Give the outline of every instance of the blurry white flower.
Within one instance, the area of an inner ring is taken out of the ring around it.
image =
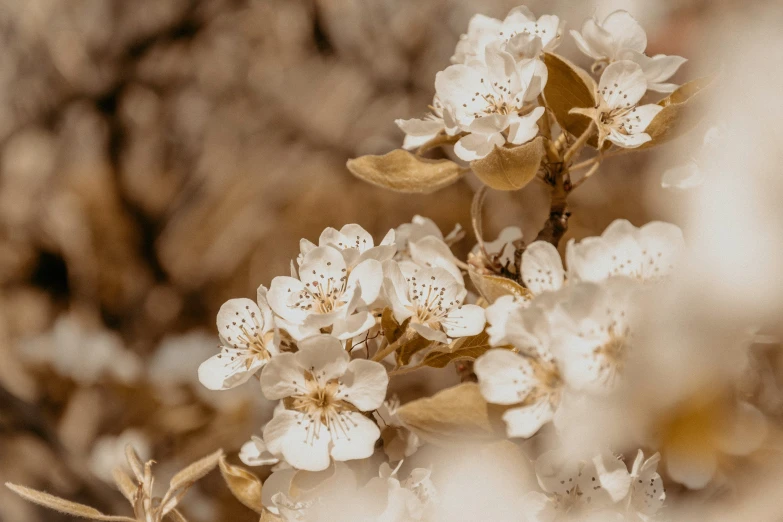
[[[431,113],[420,119],[416,118],[408,119],[399,119],[395,120],[396,125],[406,134],[403,143],[403,148],[410,150],[418,148],[434,138],[443,131],[449,136],[454,136],[460,132],[459,128],[453,114],[453,109],[442,104],[437,96],[435,96],[431,108]]]
[[[574,108],[570,112],[590,117],[598,128],[598,149],[602,148],[606,140],[624,148],[635,148],[651,140],[650,135],[644,132],[652,120],[664,108],[656,104],[637,105],[647,90],[647,81],[640,66],[632,61],[623,60],[612,63],[605,69],[600,79],[596,95],[597,105],[593,108]]]
[[[482,394],[489,403],[514,406],[505,411],[503,418],[506,424],[508,437],[531,437],[546,423],[552,420],[559,403],[565,385],[556,362],[549,349],[550,342],[548,325],[543,310],[537,307],[519,310],[510,316],[507,328],[507,339],[520,353],[504,349],[494,349],[487,352],[475,361],[474,368]]]
[[[249,466],[261,466],[277,464],[279,462],[279,458],[268,451],[268,449],[262,438],[254,435],[251,440],[242,445],[239,453],[239,457],[242,462]]]
[[[591,511],[600,511],[610,508],[613,503],[611,497],[601,484],[600,477],[592,461],[583,462],[563,455],[556,451],[550,451],[541,455],[536,461],[535,466],[538,483],[547,495],[535,494],[531,495],[531,500],[537,498],[539,517],[532,519],[540,522],[564,519],[571,516],[584,514]]]
[[[645,461],[643,451],[639,450],[632,466],[629,510],[633,510],[642,517],[651,517],[662,507],[666,497],[662,479],[657,472],[657,465],[660,460],[660,454],[656,453]]]
[[[562,261],[556,248],[550,243],[546,241],[535,241],[527,246],[522,255],[521,266],[521,276],[526,287],[535,295],[548,291],[555,291],[563,286],[565,279],[565,273]]]
[[[292,409],[277,412],[264,429],[263,438],[271,454],[283,456],[288,463],[297,468],[316,471],[326,469],[331,458],[342,461],[369,457],[373,453],[375,441],[380,437],[380,431],[376,424],[359,412],[377,409],[385,398],[388,377],[383,366],[376,362],[360,359],[349,361],[349,356],[337,339],[327,335],[318,335],[300,342],[298,353],[283,353],[273,358],[261,373],[260,381],[263,393],[269,400],[290,399]]]
[[[594,70],[620,60],[631,60],[640,66],[650,90],[657,92],[673,92],[678,85],[664,82],[674,75],[681,65],[687,60],[678,56],[657,55],[650,57],[643,53],[648,45],[645,31],[627,11],[619,10],[611,13],[601,23],[592,17],[583,24],[581,33],[574,30],[570,31],[581,51],[595,60]]]
[[[318,247],[330,246],[339,250],[345,259],[345,263],[349,270],[366,259],[374,259],[382,262],[393,257],[396,251],[395,240],[395,232],[392,228],[376,247],[372,236],[358,224],[347,224],[339,230],[329,227],[322,232],[319,238]],[[303,238],[300,242],[300,254],[297,260],[299,265],[301,266],[307,253],[316,248],[315,244]]]
[[[490,342],[491,346],[500,346],[507,345],[511,343],[507,335],[507,328],[509,319],[518,311],[529,306],[530,301],[522,297],[514,295],[505,295],[496,299],[494,303],[485,309],[486,320],[488,324],[486,329]]]
[[[494,43],[501,43],[508,52],[517,51],[513,53],[517,59],[534,58],[543,50],[551,52],[560,44],[564,22],[560,21],[558,17],[553,15],[544,15],[537,19],[533,13],[525,6],[518,6],[510,11],[503,21],[479,14],[473,16],[469,23],[467,33],[461,36],[452,59],[452,63],[468,63],[474,60],[483,60],[485,48]]]
[[[126,448],[129,444],[134,448],[144,462],[152,457],[152,452],[149,440],[143,432],[133,429],[127,429],[118,436],[103,436],[95,442],[89,460],[89,466],[92,473],[99,478],[109,483],[113,482],[112,473],[114,469],[119,467],[129,472],[126,456]]]
[[[615,275],[623,275],[643,281],[655,280],[670,275],[685,247],[682,232],[676,225],[655,221],[638,228],[626,220],[619,219],[612,222],[599,237],[588,237],[577,243],[573,239],[568,242],[566,253],[569,279],[573,281],[600,281]]]
[[[477,335],[483,330],[485,323],[484,309],[476,305],[463,304],[467,291],[462,283],[446,270],[438,267],[422,269],[406,278],[399,266],[395,261],[386,261],[384,265],[384,289],[395,319],[399,324],[410,318],[410,326],[423,337],[430,340],[446,343],[449,337],[453,338]]]
[[[721,126],[712,126],[704,133],[702,145],[697,152],[684,163],[666,170],[663,175],[661,184],[663,188],[686,190],[700,186],[704,183],[706,172],[710,170],[715,158],[719,157],[718,150],[721,135],[725,133],[725,129]]]
[[[268,295],[269,304],[277,316],[276,321],[296,339],[301,339],[319,332],[320,328],[332,327],[332,334],[339,339],[348,339],[368,330],[375,324],[375,319],[369,311],[358,309],[374,302],[379,294],[383,279],[382,264],[375,259],[364,259],[349,269],[342,252],[331,246],[314,247],[303,256],[298,277],[281,276],[273,278]]]
[[[217,316],[217,322],[221,352],[202,363],[198,370],[199,381],[210,390],[225,390],[242,384],[248,380],[274,356],[279,352],[279,340],[275,328],[274,317],[267,301],[267,288],[260,286],[257,293],[257,303],[245,298],[229,300],[221,306]]]
[[[124,347],[122,339],[116,333],[106,329],[89,327],[80,315],[74,313],[60,316],[55,322],[50,332],[20,341],[21,356],[30,362],[49,364],[55,372],[85,385],[93,384],[105,376],[109,376],[120,382],[127,384],[134,382],[140,377],[142,370],[141,362],[135,354]]]
[[[639,286],[637,282],[628,278],[616,277],[599,283],[571,283],[552,296],[555,303],[549,315],[552,339],[551,349],[557,359],[564,378],[573,389],[594,392],[601,392],[613,389],[618,384],[627,359],[631,332],[630,319],[634,294]]]
[[[454,150],[458,157],[466,161],[472,161],[486,156],[497,146],[502,146],[507,142],[518,145],[531,141],[538,133],[537,121],[544,113],[544,107],[534,107],[527,103],[539,95],[542,85],[532,85],[536,69],[536,59],[517,63],[510,54],[495,47],[488,47],[485,52],[485,60],[453,65],[436,75],[435,84],[436,92],[443,103],[454,108],[455,117],[462,130],[468,133],[455,144]]]

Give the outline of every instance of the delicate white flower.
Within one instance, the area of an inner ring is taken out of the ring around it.
[[[395,319],[399,323],[410,319],[410,326],[423,337],[430,340],[446,343],[449,337],[453,338],[476,335],[483,330],[485,324],[484,309],[476,305],[463,304],[467,291],[461,282],[457,281],[450,272],[440,267],[424,268],[406,277],[396,262],[387,260],[384,264],[384,289]]]
[[[474,371],[478,378],[481,393],[489,403],[504,405],[515,405],[503,414],[508,436],[528,438],[534,434],[546,423],[551,421],[559,404],[564,385],[557,365],[549,349],[549,332],[544,311],[537,307],[519,310],[508,319],[507,338],[520,353],[515,353],[506,349],[494,349],[487,352],[475,361]]]
[[[400,405],[399,399],[395,396],[385,402],[372,414],[377,422],[384,425],[381,435],[384,442],[384,451],[392,462],[398,462],[414,454],[423,443],[416,434],[406,427],[398,416],[397,411]]]
[[[397,248],[395,259],[399,261],[412,259],[409,245],[430,236],[445,242],[447,246],[457,240],[463,234],[463,229],[459,224],[455,225],[454,229],[445,237],[434,221],[428,218],[419,215],[415,215],[410,223],[406,223],[399,226],[395,229],[395,240]]]
[[[517,59],[534,58],[543,50],[551,52],[560,44],[564,22],[560,21],[558,17],[553,15],[544,15],[537,19],[533,13],[525,6],[520,6],[511,10],[503,21],[479,14],[470,19],[467,33],[461,36],[452,59],[452,63],[468,63],[474,60],[483,60],[485,48],[494,43],[501,43],[507,51],[517,51],[513,53]]]
[[[269,451],[265,443],[262,438],[254,435],[251,440],[242,445],[239,453],[239,457],[242,462],[249,466],[261,466],[277,464],[280,459]]]
[[[599,283],[571,283],[551,297],[555,303],[549,315],[552,337],[551,349],[557,359],[563,377],[573,389],[594,392],[604,392],[613,389],[618,384],[628,356],[631,331],[630,319],[634,294],[639,287],[634,280],[622,277],[615,277]]]
[[[637,105],[647,90],[647,81],[640,66],[630,60],[622,60],[613,63],[605,69],[600,79],[596,95],[597,105],[593,108],[574,108],[570,112],[590,117],[595,123],[598,130],[598,148],[602,148],[606,140],[624,148],[635,148],[651,140],[650,135],[644,132],[652,120],[664,108],[656,104]]]
[[[690,158],[684,163],[666,170],[663,175],[661,184],[663,188],[685,190],[700,186],[705,182],[705,174],[710,170],[713,159],[719,157],[718,152],[721,142],[721,138],[725,133],[725,128],[721,126],[712,126],[705,132],[701,146],[694,156]]]
[[[583,515],[587,512],[603,510],[613,504],[611,497],[601,484],[600,477],[592,461],[581,462],[575,459],[566,457],[555,451],[550,451],[540,455],[535,464],[536,474],[539,484],[546,494],[547,502],[541,497],[539,512],[549,516],[540,518],[540,520],[552,520],[569,515]]]
[[[538,133],[537,121],[544,113],[544,107],[535,107],[527,102],[535,99],[542,87],[539,81],[533,86],[537,60],[529,60],[517,63],[510,54],[493,46],[486,49],[485,60],[453,65],[436,75],[435,86],[439,98],[446,104],[454,108],[454,115],[462,130],[468,133],[455,144],[454,150],[458,157],[466,161],[472,161],[486,156],[497,146],[502,146],[507,142],[517,145],[531,141]]]
[[[339,230],[329,227],[322,232],[319,238],[318,247],[330,246],[339,250],[345,259],[346,266],[350,270],[358,264],[367,259],[373,259],[382,262],[393,257],[396,250],[395,231],[391,229],[376,247],[372,236],[358,224],[347,224]],[[306,255],[317,246],[306,239],[300,239],[300,254],[297,260],[300,267]]]
[[[303,257],[298,277],[278,276],[273,279],[268,296],[269,304],[277,316],[276,320],[279,326],[286,329],[295,339],[301,339],[319,332],[321,328],[332,327],[331,334],[340,339],[348,339],[368,330],[375,325],[375,318],[366,310],[360,309],[374,302],[379,294],[383,279],[382,263],[375,259],[363,259],[351,268],[346,262],[343,252],[331,246],[312,247]]]
[[[668,276],[674,268],[685,247],[682,232],[676,225],[655,221],[638,228],[626,220],[618,219],[611,223],[600,237],[588,237],[577,243],[573,239],[569,241],[566,251],[569,279],[573,281],[599,281],[616,275],[628,276],[643,281],[649,281]]]
[[[678,56],[657,55],[650,57],[643,53],[647,46],[647,35],[640,25],[627,11],[620,10],[610,13],[602,23],[593,18],[589,19],[583,24],[581,33],[574,30],[570,31],[581,51],[595,60],[594,71],[619,60],[631,60],[640,66],[650,90],[658,92],[673,92],[678,86],[674,84],[665,83],[679,68],[687,60]]]
[[[454,136],[460,132],[459,127],[453,115],[453,109],[442,104],[436,95],[431,108],[431,113],[424,116],[424,118],[400,119],[394,120],[398,127],[406,134],[403,143],[403,148],[410,150],[420,147],[440,134],[444,132],[449,136]]]
[[[202,363],[198,370],[199,381],[210,390],[223,390],[235,387],[247,381],[275,355],[279,352],[279,341],[275,328],[274,317],[267,301],[267,288],[260,286],[257,293],[257,303],[245,298],[228,300],[220,309],[217,316],[217,322],[221,352]]]
[[[630,500],[629,509],[644,517],[653,516],[662,507],[666,497],[662,479],[657,470],[657,465],[660,460],[660,454],[657,453],[645,461],[643,451],[639,450],[632,467],[631,475]]]
[[[376,424],[359,412],[377,409],[385,398],[388,377],[383,366],[379,363],[362,359],[349,360],[349,356],[337,339],[327,335],[318,335],[299,342],[298,353],[283,353],[275,357],[265,366],[260,378],[262,391],[269,400],[290,399],[292,409],[277,412],[264,429],[263,438],[269,451],[275,455],[282,455],[288,463],[297,468],[316,471],[328,468],[331,458],[342,461],[369,457],[373,453],[375,441],[380,437],[380,431]]]

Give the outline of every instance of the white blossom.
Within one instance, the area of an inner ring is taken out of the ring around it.
[[[220,309],[217,316],[217,324],[220,341],[220,352],[201,364],[198,370],[199,381],[210,390],[223,390],[235,387],[247,381],[275,355],[279,352],[279,343],[272,311],[267,301],[267,288],[260,286],[257,293],[257,302],[245,298],[228,300]]]
[[[485,51],[485,60],[450,66],[436,75],[435,86],[438,97],[447,105],[454,108],[454,116],[461,129],[467,133],[453,146],[456,155],[467,162],[487,156],[496,146],[503,146],[506,142],[517,145],[531,141],[538,133],[537,121],[544,113],[544,107],[534,107],[529,102],[537,97],[542,87],[539,82],[533,83],[537,59],[518,62],[508,53],[490,45]]]
[[[330,246],[339,250],[345,259],[345,263],[349,270],[366,259],[374,259],[381,262],[393,257],[396,250],[395,231],[391,230],[384,236],[379,245],[375,245],[372,235],[358,224],[346,224],[339,231],[329,226],[322,232],[319,238],[318,247]],[[306,255],[317,246],[306,239],[300,239],[300,254],[297,260],[300,267]]]
[[[463,233],[462,227],[458,224],[445,237],[437,225],[433,220],[416,214],[412,219],[410,223],[405,223],[399,226],[395,230],[395,239],[397,250],[394,258],[399,261],[407,260],[411,260],[410,244],[415,243],[427,237],[431,236],[445,243],[447,246],[457,240]]]
[[[619,275],[626,276],[643,281],[652,281],[668,276],[674,268],[685,247],[682,232],[676,225],[657,221],[650,222],[638,228],[626,220],[619,219],[612,222],[599,237],[585,238],[578,243],[573,239],[569,241],[566,251],[566,259],[569,267],[568,276],[571,281],[600,281],[612,276]]]
[[[269,289],[268,298],[270,306],[277,316],[276,320],[281,328],[285,328],[295,339],[301,339],[319,332],[321,328],[331,327],[331,334],[340,339],[348,339],[366,331],[375,325],[375,318],[364,308],[375,301],[379,294],[383,279],[382,265],[379,261],[371,258],[360,260],[351,268],[346,261],[344,252],[331,246],[319,246],[311,249],[303,256],[298,276],[279,276],[274,278]]]
[[[465,63],[483,59],[485,48],[494,43],[501,43],[506,51],[517,51],[513,53],[518,59],[535,58],[542,50],[550,52],[556,49],[561,40],[564,22],[560,21],[558,17],[553,15],[544,15],[537,19],[533,13],[525,6],[520,6],[511,10],[503,21],[479,14],[476,15],[470,20],[467,33],[461,36],[452,59],[452,63]]]
[[[374,444],[381,434],[376,424],[360,413],[378,408],[384,400],[389,377],[381,363],[360,359],[349,361],[349,356],[337,339],[327,335],[318,335],[299,342],[299,351],[295,353],[283,353],[275,357],[265,366],[260,378],[262,391],[269,400],[287,399],[291,401],[291,409],[278,411],[264,429],[263,438],[269,451],[275,455],[281,455],[288,463],[296,468],[316,471],[328,468],[331,458],[342,461],[369,457],[374,452]]]
[[[373,416],[379,424],[385,425],[382,431],[382,437],[384,441],[384,451],[392,462],[398,462],[414,454],[423,443],[416,434],[405,426],[397,414],[400,404],[398,397],[394,396],[385,402],[373,413]]]
[[[393,261],[386,261],[384,265],[384,290],[397,323],[410,319],[410,326],[423,337],[430,340],[446,343],[449,337],[453,338],[477,335],[483,330],[485,323],[484,309],[476,305],[463,304],[467,291],[462,283],[456,279],[448,270],[438,267],[422,269],[411,275],[403,275],[399,265]]]
[[[652,517],[662,507],[666,497],[663,481],[657,470],[657,465],[660,460],[660,454],[657,453],[645,460],[642,450],[639,450],[633,464],[631,474],[630,498],[629,509],[642,517]]]
[[[571,112],[589,117],[594,121],[598,131],[598,148],[602,148],[606,140],[624,148],[635,148],[651,140],[650,135],[644,132],[652,120],[664,108],[656,104],[637,105],[649,86],[640,65],[628,60],[620,60],[609,65],[604,71],[599,82],[596,95],[597,105],[593,108],[573,108]]]
[[[239,457],[242,462],[249,466],[261,466],[277,464],[280,459],[269,451],[265,443],[262,438],[254,435],[251,440],[242,445],[239,453]]]
[[[622,60],[630,60],[640,66],[650,90],[665,93],[674,91],[678,85],[664,82],[674,75],[681,65],[687,60],[678,56],[657,55],[650,57],[646,55],[647,37],[644,30],[629,12],[619,10],[611,13],[601,22],[593,18],[589,19],[583,24],[581,33],[574,30],[570,31],[581,51],[596,61],[594,69]]]

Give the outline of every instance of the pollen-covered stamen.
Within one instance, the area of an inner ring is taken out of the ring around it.
[[[274,332],[264,332],[263,318],[247,304],[244,312],[236,311],[231,324],[225,324],[226,333],[225,340],[230,346],[221,346],[221,352],[217,358],[226,359],[226,365],[243,366],[249,369],[255,360],[268,360],[272,357],[266,346],[274,337]]]
[[[447,301],[445,296],[446,288],[435,284],[437,278],[431,277],[430,281],[422,282],[417,281],[416,277],[412,276],[409,280],[410,295],[412,303],[412,309],[416,322],[433,327],[437,327],[443,320],[456,303],[453,301]]]
[[[317,313],[328,313],[342,306],[349,301],[346,297],[347,283],[347,269],[342,269],[343,275],[337,280],[332,276],[327,277],[325,274],[312,270],[312,274],[309,275],[309,281],[303,278],[304,286],[297,296],[297,300],[293,303],[293,307],[306,311],[313,311]]]
[[[357,425],[346,413],[356,411],[355,407],[341,398],[344,384],[336,378],[326,380],[323,371],[320,375],[312,368],[305,372],[305,381],[303,386],[295,382],[293,383],[297,388],[297,394],[292,396],[292,408],[301,413],[298,424],[304,424],[306,431],[306,443],[311,444],[320,438],[320,432],[323,427],[329,432],[332,439],[346,438],[350,440],[349,432]]]

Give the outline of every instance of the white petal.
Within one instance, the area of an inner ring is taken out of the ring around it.
[[[528,438],[534,435],[543,425],[552,420],[554,412],[549,401],[545,399],[523,407],[509,409],[503,415],[503,420],[505,421],[507,434],[510,437]]]
[[[439,267],[444,269],[450,273],[457,282],[464,285],[464,279],[461,272],[455,263],[456,258],[448,246],[443,240],[433,236],[428,236],[414,242],[411,242],[409,246],[412,258],[415,263],[423,267]]]
[[[626,497],[630,488],[632,479],[625,464],[620,460],[610,454],[600,454],[593,458],[593,463],[596,469],[599,481],[604,490],[606,491],[615,503]]]
[[[425,339],[438,342],[445,344],[448,344],[448,339],[445,333],[441,331],[437,330],[425,325],[419,323],[411,322],[410,327]]]
[[[536,137],[539,131],[537,122],[545,112],[544,107],[537,107],[528,114],[519,118],[509,126],[508,141],[513,144],[521,144],[526,143]]]
[[[685,243],[681,229],[675,225],[669,223],[654,221],[643,226],[639,231],[639,244],[642,250],[642,264],[641,275],[644,280],[651,280],[669,275],[674,268],[685,247]]]
[[[323,334],[308,338],[298,343],[299,350],[295,355],[297,363],[301,369],[311,371],[321,383],[331,379],[341,377],[346,371],[350,357],[339,340],[330,335]]]
[[[380,430],[375,423],[360,413],[354,412],[345,412],[338,414],[339,420],[332,427],[331,456],[338,461],[343,461],[368,458],[374,453],[375,442],[380,438]]]
[[[408,135],[416,137],[424,137],[430,139],[444,129],[444,123],[442,119],[438,118],[434,118],[418,119],[414,118],[409,120],[401,119],[394,120],[395,122],[400,129]]]
[[[661,183],[662,188],[685,190],[700,186],[704,183],[705,177],[703,171],[695,161],[689,160],[685,164],[668,169],[664,172]]]
[[[636,148],[652,140],[651,138],[647,133],[626,134],[612,130],[607,137],[608,140],[618,146],[624,148]]]
[[[272,465],[278,463],[279,459],[268,451],[267,446],[261,438],[256,436],[252,436],[251,440],[243,444],[239,453],[239,457],[242,462],[249,466],[257,466]]]
[[[409,307],[411,303],[408,298],[408,283],[397,262],[392,260],[388,260],[383,263],[384,281],[383,286],[384,294],[392,309],[396,321],[401,323],[413,314]]]
[[[593,47],[582,34],[575,30],[571,30],[569,31],[575,42],[580,51],[595,60],[599,60],[604,56],[595,49]]]
[[[244,352],[225,348],[221,353],[213,356],[202,363],[198,369],[198,379],[207,388],[211,390],[226,390],[240,385],[248,381],[265,362],[259,359],[254,359],[252,364],[248,369],[247,364],[248,359]]]
[[[489,154],[494,150],[495,146],[502,147],[505,142],[503,135],[498,132],[490,134],[482,134],[474,133],[468,134],[460,139],[454,146],[454,151],[457,156],[464,161],[472,161],[483,158]]]
[[[340,233],[347,239],[348,243],[342,248],[357,248],[360,252],[364,252],[375,246],[374,245],[374,241],[371,234],[358,224],[346,224],[341,228]]]
[[[507,324],[512,314],[526,306],[528,304],[523,299],[516,296],[508,295],[500,297],[484,311],[488,324],[486,330],[489,335],[491,346],[499,346],[511,343],[507,337]]]
[[[466,304],[451,310],[441,322],[441,326],[449,337],[453,338],[477,335],[483,331],[485,324],[485,316],[484,309],[476,305]]]
[[[485,399],[491,403],[505,405],[518,403],[525,399],[529,393],[535,389],[539,384],[533,367],[527,358],[504,349],[492,349],[481,356],[475,361],[474,370],[478,378],[481,392]]]
[[[264,317],[256,303],[249,299],[241,298],[239,299],[231,299],[222,305],[217,315],[217,327],[221,338],[227,346],[240,350],[249,350],[250,345],[257,344],[264,347],[263,336],[264,330]]]
[[[647,82],[641,67],[637,64],[629,60],[622,60],[610,64],[603,72],[599,82],[598,91],[609,107],[613,109],[635,106],[645,93],[647,88]]]
[[[298,469],[313,471],[319,471],[328,468],[330,462],[329,445],[331,438],[323,424],[320,428],[309,424],[307,420],[302,420],[302,415],[294,411],[286,410],[276,414],[265,427],[263,437],[270,451],[276,454],[281,454],[287,463]]]
[[[583,52],[597,60],[604,58],[615,59],[616,46],[612,35],[602,27],[598,25],[594,19],[589,19],[584,22],[581,31],[582,41],[576,39],[577,44]],[[583,50],[583,44],[587,44]]]
[[[257,289],[257,298],[256,300],[259,308],[262,314],[264,324],[262,330],[265,332],[271,331],[274,327],[274,315],[268,303],[268,290],[264,285],[260,285]]]
[[[601,25],[607,31],[611,34],[614,43],[617,49],[630,49],[639,52],[644,52],[647,46],[647,39],[645,31],[637,21],[627,11],[619,10],[608,15]]]
[[[739,402],[735,411],[730,420],[720,430],[717,443],[723,451],[731,455],[747,455],[760,447],[768,432],[767,422],[763,413],[752,405],[746,402]]]
[[[376,318],[369,312],[363,311],[352,314],[347,317],[341,317],[336,319],[333,324],[331,335],[341,340],[345,340],[353,338],[367,331],[376,324]]]
[[[700,489],[705,487],[710,481],[714,475],[717,468],[717,460],[715,454],[710,451],[703,448],[667,448],[666,457],[666,467],[670,477],[675,481],[684,485],[691,489]]]
[[[301,325],[310,313],[296,305],[299,296],[303,294],[305,286],[300,280],[292,277],[284,276],[277,276],[272,281],[267,296],[269,304],[272,309],[278,316],[295,325]]]
[[[559,514],[554,502],[547,496],[537,491],[530,491],[523,496],[523,502],[525,515],[524,522],[554,522],[557,518]]]
[[[306,385],[304,376],[303,369],[298,363],[295,354],[291,353],[283,353],[273,357],[270,361],[264,368],[260,376],[260,381],[262,392],[267,399],[272,400],[278,400],[301,392],[306,389]]]
[[[345,373],[341,379],[342,388],[337,397],[351,403],[363,412],[379,408],[385,399],[389,378],[384,366],[377,362],[361,359],[356,359],[350,362]]]
[[[310,251],[305,257],[300,269],[300,278],[303,283],[309,283],[312,288],[320,287],[325,288],[330,285],[333,288],[341,283],[346,274],[346,265],[343,257],[339,250],[330,246],[320,246]]]
[[[348,279],[348,288],[358,283],[361,287],[361,298],[364,303],[369,304],[373,303],[377,298],[383,283],[383,269],[380,261],[373,259],[366,259],[353,268],[350,273]]]
[[[534,241],[524,251],[522,257],[521,271],[523,282],[534,294],[557,290],[563,285],[565,274],[561,258],[556,248],[550,243],[546,241]]]

